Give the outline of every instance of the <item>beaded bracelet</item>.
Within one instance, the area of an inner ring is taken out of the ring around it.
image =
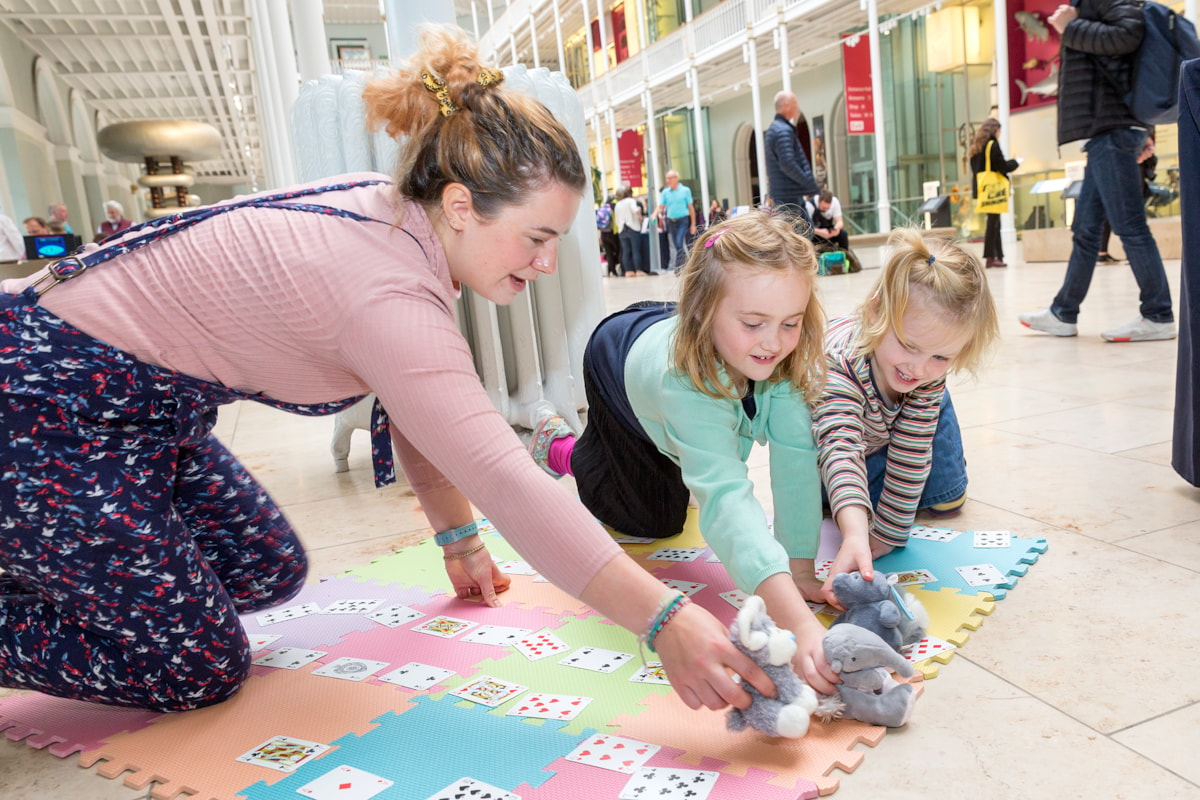
[[[485,548],[485,544],[481,543],[466,551],[456,554],[444,554],[444,560],[447,561],[460,560],[479,552]]]
[[[656,638],[675,615],[685,606],[691,602],[687,596],[681,593],[677,593],[666,597],[660,602],[655,614],[648,622],[648,631],[639,637],[639,644],[645,644],[651,653],[656,653],[654,642]]]
[[[478,527],[477,522],[473,520],[469,523],[460,527],[453,529],[436,533],[434,538],[437,545],[443,547],[449,544],[475,534],[478,532]]]

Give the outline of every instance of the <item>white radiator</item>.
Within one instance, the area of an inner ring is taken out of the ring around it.
[[[579,431],[582,427],[578,413],[586,407],[582,377],[582,357],[587,338],[604,313],[600,256],[589,193],[585,198],[568,236],[560,244],[557,274],[539,278],[508,307],[499,307],[464,290],[458,309],[458,324],[471,345],[478,373],[495,406],[512,425],[533,428],[541,405],[547,403]],[[298,177],[305,182],[355,171],[394,172],[397,144],[383,132],[367,133],[361,92],[366,75],[349,71],[342,76],[328,76],[304,84],[290,115]],[[573,136],[587,172],[591,175],[582,105],[563,74],[517,66],[505,68],[505,87],[526,92],[541,101]]]

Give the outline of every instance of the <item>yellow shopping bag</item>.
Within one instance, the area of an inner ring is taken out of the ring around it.
[[[989,141],[986,149],[985,160],[985,170],[977,174],[977,192],[976,209],[979,213],[992,214],[1007,213],[1009,209],[1010,182],[1007,176],[1002,173],[991,170],[990,157],[993,142]]]

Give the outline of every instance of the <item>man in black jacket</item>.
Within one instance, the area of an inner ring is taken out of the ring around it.
[[[775,117],[764,133],[764,145],[769,194],[778,208],[804,220],[804,234],[811,239],[811,221],[805,207],[806,198],[817,193],[818,188],[807,158],[798,138],[794,124],[801,112],[794,93],[781,91],[775,97]]]
[[[1018,316],[1023,325],[1056,336],[1077,336],[1077,317],[1095,268],[1105,215],[1121,239],[1140,290],[1140,316],[1132,322],[1102,333],[1104,340],[1118,342],[1170,339],[1177,336],[1170,293],[1161,257],[1148,225],[1142,203],[1138,158],[1147,141],[1149,127],[1134,117],[1122,99],[1129,87],[1132,61],[1145,35],[1141,3],[1136,0],[1072,0],[1072,5],[1060,5],[1047,21],[1060,33],[1062,41],[1058,97],[1058,144],[1087,138],[1088,163],[1073,222],[1073,247],[1062,287],[1048,309]]]

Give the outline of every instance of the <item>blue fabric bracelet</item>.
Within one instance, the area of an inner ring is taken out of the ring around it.
[[[475,534],[478,532],[478,526],[476,520],[465,525],[454,529],[436,533],[434,538],[435,542],[438,546],[444,546]]]

